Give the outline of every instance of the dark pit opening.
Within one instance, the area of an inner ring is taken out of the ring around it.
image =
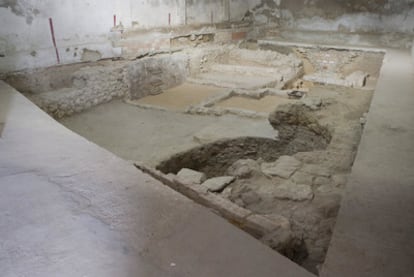
[[[244,159],[261,160],[265,162],[272,162],[277,160],[280,156],[287,155],[292,155],[299,152],[304,152],[325,149],[329,143],[327,139],[305,128],[299,128],[299,130],[294,138],[289,141],[254,137],[244,137],[228,140],[222,140],[197,147],[185,152],[177,154],[159,164],[156,168],[166,174],[171,173],[177,174],[183,168],[187,168],[202,172],[206,174],[207,178],[211,178],[225,175],[227,170],[232,164],[238,160]]]

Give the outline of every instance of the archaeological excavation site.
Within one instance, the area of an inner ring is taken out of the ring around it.
[[[414,0],[351,1],[325,0],[255,0],[95,1],[17,1],[0,1],[0,188],[0,276],[53,276],[226,277],[230,276],[349,277],[414,276],[414,109]]]

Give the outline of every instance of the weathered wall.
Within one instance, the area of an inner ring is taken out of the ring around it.
[[[176,53],[146,58],[131,61],[103,62],[90,63],[86,66],[73,65],[62,67],[54,67],[46,69],[37,69],[33,74],[32,71],[13,73],[6,79],[11,85],[17,88],[40,107],[55,118],[59,118],[77,113],[103,103],[108,102],[115,98],[124,98],[130,100],[135,100],[153,94],[157,94],[168,88],[181,84],[189,74],[189,56],[181,53]],[[51,85],[41,86],[41,79],[45,82],[52,81]],[[65,85],[53,83],[53,79],[61,80]]]
[[[57,63],[57,57],[53,46],[49,23],[49,18],[53,18],[56,39],[60,56],[61,63],[79,62],[86,58],[88,53],[97,53],[100,58],[116,56],[120,52],[113,48],[108,36],[109,32],[113,24],[113,15],[116,8],[112,0],[80,0],[64,1],[42,0],[36,1],[24,0],[0,1],[0,71],[6,71],[52,65]]]
[[[260,4],[251,10],[252,16],[257,23],[275,22],[284,27],[303,30],[337,31],[358,32],[393,32],[410,33],[414,34],[414,0],[378,0],[374,1],[370,0],[262,0]]]
[[[166,89],[181,84],[189,74],[188,58],[186,55],[175,54],[162,57],[147,58],[131,64],[128,69],[128,78],[130,85],[130,90],[126,97],[130,100],[135,100],[150,95],[155,95],[161,93]]]
[[[233,21],[240,20],[248,9],[258,4],[260,0],[247,1],[243,0],[142,0],[138,1],[130,0],[75,0],[67,1],[45,0],[0,0],[0,72],[30,68],[43,67],[57,64],[57,57],[53,46],[49,23],[49,18],[53,19],[57,45],[62,65],[63,64],[113,57],[121,55],[121,49],[114,47],[114,41],[117,37],[116,32],[110,32],[114,24],[114,15],[116,15],[116,23],[126,27],[135,27],[144,28],[172,26],[191,24],[211,23],[212,17],[215,23],[231,20]]]

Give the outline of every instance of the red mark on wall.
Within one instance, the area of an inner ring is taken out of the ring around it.
[[[56,42],[54,29],[53,22],[52,18],[49,18],[49,22],[50,28],[52,39],[53,45],[55,49],[57,61],[58,64],[60,64],[60,60],[59,53]]]

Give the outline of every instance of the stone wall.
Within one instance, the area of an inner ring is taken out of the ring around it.
[[[160,93],[165,89],[181,84],[189,74],[189,56],[185,54],[172,54],[140,59],[133,61],[106,62],[92,63],[86,66],[72,65],[65,72],[62,67],[37,70],[33,73],[29,70],[10,74],[5,78],[12,85],[19,84],[22,92],[40,107],[55,118],[59,118],[83,111],[100,104],[110,101],[115,98],[125,98],[129,100],[134,100],[148,95]],[[46,86],[40,85],[42,80],[54,80],[52,79],[64,80],[60,86],[55,86],[53,82]],[[44,78],[40,78],[43,74]]]
[[[128,100],[135,100],[149,95],[153,95],[161,93],[165,89],[181,84],[189,74],[189,58],[185,55],[175,54],[173,55],[167,55],[159,57],[155,57],[147,58],[131,64],[128,69],[128,77],[130,85],[130,89],[127,95]]]
[[[127,72],[127,68],[125,64],[115,64],[111,66],[91,66],[85,67],[73,73],[71,77],[72,83],[71,87],[67,87],[36,94],[26,94],[32,101],[49,114],[55,118],[59,118],[83,111],[100,104],[108,102],[114,98],[118,98],[127,94],[129,90],[129,86]]]

